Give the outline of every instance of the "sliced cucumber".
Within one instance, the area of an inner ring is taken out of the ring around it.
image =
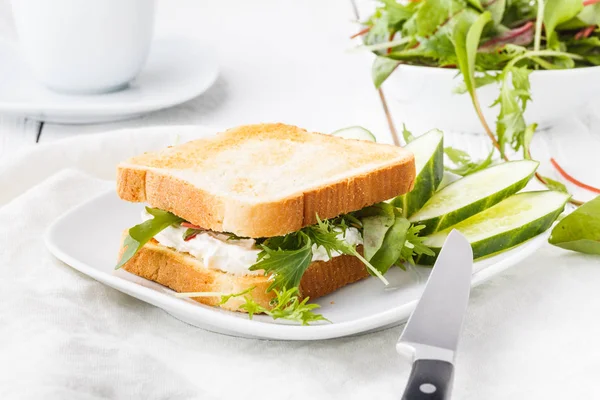
[[[350,127],[344,128],[336,131],[331,134],[332,136],[336,136],[347,139],[365,140],[366,141],[376,142],[376,137],[368,130],[360,126],[352,126]]]
[[[492,207],[442,231],[426,237],[423,243],[432,249],[437,255],[451,230],[456,229],[462,233],[471,244],[475,259],[509,249],[547,230],[562,212],[570,196],[566,194],[554,191],[537,191],[517,194],[506,199]],[[436,257],[428,256],[422,256],[416,262],[429,265],[434,263]]]
[[[415,157],[416,176],[412,191],[404,195],[396,197],[392,202],[394,206],[402,208],[404,217],[409,217],[421,208],[433,195],[443,179],[444,173],[443,158],[444,154],[443,143],[443,133],[436,128],[422,135],[405,146],[405,148],[413,153]]]
[[[460,179],[448,185],[433,195],[419,211],[412,215],[409,219],[413,223],[426,225],[422,231],[424,235],[440,231],[484,210],[499,202],[522,189],[534,174],[538,164],[534,161],[525,160],[506,162],[483,170]]]

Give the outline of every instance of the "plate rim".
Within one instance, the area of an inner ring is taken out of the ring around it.
[[[111,188],[67,210],[50,224],[44,235],[44,242],[49,251],[58,259],[71,267],[100,282],[124,293],[164,310],[169,314],[173,312],[179,316],[183,314],[190,315],[206,325],[221,327],[228,331],[238,333],[242,336],[266,339],[304,341],[330,339],[354,335],[405,321],[415,307],[418,298],[369,316],[337,323],[326,323],[306,326],[264,322],[236,317],[227,313],[214,312],[211,308],[189,302],[184,299],[176,298],[166,291],[161,292],[110,273],[99,270],[68,254],[55,244],[53,240],[56,231],[64,220],[89,204],[115,194],[115,190]],[[549,234],[548,230],[514,248],[523,247],[526,243],[530,244],[517,253],[472,274],[471,288],[475,287],[530,256],[539,249],[545,237]],[[538,240],[540,243],[528,243]]]

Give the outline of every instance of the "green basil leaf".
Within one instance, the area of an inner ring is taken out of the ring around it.
[[[160,232],[171,225],[180,223],[184,221],[183,219],[169,212],[154,208],[146,207],[146,211],[154,217],[129,229],[128,234],[125,239],[123,245],[125,249],[115,269],[119,269],[128,261],[150,240]]]
[[[554,228],[549,239],[549,243],[562,248],[582,253],[600,255],[600,195],[594,199],[586,203],[560,221]]]

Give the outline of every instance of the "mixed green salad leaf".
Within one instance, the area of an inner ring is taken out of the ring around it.
[[[123,247],[123,251],[119,261],[114,269],[119,269],[137,253],[146,243],[163,230],[169,226],[181,223],[183,219],[169,212],[154,208],[146,207],[146,211],[154,217],[129,229],[128,234],[124,240]]]
[[[314,313],[313,310],[321,307],[318,304],[308,303],[309,299],[307,296],[301,301],[298,292],[298,287],[289,289],[284,289],[280,290],[274,289],[275,297],[272,302],[272,309],[266,309],[256,302],[249,296],[245,296],[246,302],[239,307],[248,313],[249,318],[252,319],[255,314],[263,313],[275,319],[282,319],[299,322],[303,325],[308,325],[312,322],[321,321],[331,322],[319,314]]]
[[[485,2],[462,0],[417,0],[399,3],[395,0],[381,1],[375,12],[365,23],[364,47],[377,54],[372,71],[374,85],[379,88],[400,63],[442,68],[456,68],[463,77],[463,84],[456,88],[457,93],[468,93],[484,130],[495,146],[484,160],[472,160],[468,154],[458,149],[446,148],[444,153],[456,167],[446,169],[456,174],[467,175],[485,168],[492,164],[496,149],[502,159],[508,161],[508,151],[522,152],[524,159],[531,159],[529,147],[538,124],[526,122],[524,115],[528,103],[532,100],[529,77],[534,70],[547,69],[567,69],[600,65],[600,0],[490,0]],[[489,84],[499,84],[499,96],[491,106],[498,108],[495,133],[483,116],[476,89]],[[536,173],[536,178],[552,190],[567,192],[565,184]],[[583,235],[575,217],[560,223],[564,232],[576,231]],[[587,233],[594,235],[600,227],[600,222],[591,218],[584,228]],[[584,188],[590,187],[568,176],[555,166],[566,179]],[[571,198],[570,203],[580,206],[582,202]],[[584,251],[584,247],[573,245],[574,250]]]
[[[373,65],[372,73],[375,86],[379,87],[400,63],[445,68],[457,68],[463,75],[465,85],[457,90],[469,93],[486,132],[490,135],[504,159],[508,148],[518,151],[526,146],[524,136],[528,127],[523,115],[530,97],[529,74],[536,69],[560,69],[600,65],[600,0],[490,0],[485,2],[462,0],[418,0],[400,3],[395,0],[384,0],[371,17],[363,23],[367,26],[363,40],[365,46],[377,55]],[[500,84],[500,96],[493,105],[499,105],[496,133],[492,132],[482,115],[475,88],[492,83]],[[474,172],[468,168],[465,173]]]
[[[317,217],[317,224],[283,236],[259,239],[257,243],[262,249],[250,270],[262,270],[273,278],[268,290],[274,292],[276,297],[272,309],[268,310],[253,301],[250,295],[252,288],[239,293],[229,294],[221,294],[221,304],[227,302],[230,298],[244,296],[247,302],[240,307],[251,315],[255,313],[265,313],[276,319],[280,318],[305,323],[326,319],[312,312],[319,305],[307,304],[308,298],[300,299],[298,292],[301,279],[305,272],[312,262],[314,248],[322,247],[329,257],[343,254],[355,256],[363,262],[370,273],[378,277],[387,285],[387,281],[383,275],[393,264],[402,267],[403,261],[414,263],[414,259],[423,254],[433,256],[433,252],[422,243],[423,239],[417,235],[422,227],[412,226],[402,215],[401,210],[387,203],[380,203],[353,213],[347,214],[328,220],[322,220]],[[189,240],[202,230],[169,212],[154,208],[146,207],[146,211],[153,217],[129,229],[123,244],[123,253],[115,269],[120,268],[126,263],[149,241],[159,233],[170,226],[180,226],[189,228],[183,233],[183,240]],[[361,236],[367,238],[364,248],[364,257],[355,246],[350,244],[343,237],[350,227],[358,229]],[[212,295],[209,293],[188,293],[189,297]],[[241,238],[231,234],[228,240],[236,240]]]
[[[299,231],[282,236],[265,239],[261,244],[262,250],[256,263],[249,270],[264,270],[266,274],[275,276],[268,290],[298,287],[304,273],[312,261],[314,247],[323,247],[329,256],[341,254],[355,256],[361,260],[371,275],[376,276],[387,285],[387,281],[383,275],[394,265],[402,266],[402,262],[412,260],[414,256],[430,252],[422,243],[422,239],[415,235],[407,236],[411,224],[401,214],[401,210],[387,203],[381,203],[329,220],[318,220],[317,224],[303,228]],[[344,234],[349,227],[354,227],[359,231],[364,243],[363,255],[353,246],[344,240]],[[413,241],[408,243],[407,238]]]

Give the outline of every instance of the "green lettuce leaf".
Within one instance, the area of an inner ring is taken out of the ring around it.
[[[424,37],[430,36],[437,31],[440,26],[446,22],[453,16],[465,8],[466,4],[462,1],[452,0],[421,0],[422,5],[419,8],[416,14],[416,32],[417,36]]]
[[[556,50],[560,50],[560,45],[556,31],[557,26],[574,18],[583,10],[583,4],[582,0],[545,0],[544,14],[543,18],[547,41],[549,49]]]

